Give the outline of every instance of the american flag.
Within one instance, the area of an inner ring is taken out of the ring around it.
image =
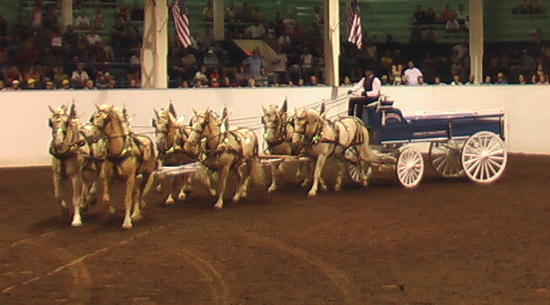
[[[187,47],[191,45],[191,41],[189,25],[189,20],[188,13],[187,9],[185,5],[185,0],[177,0],[177,2],[173,4],[172,9],[172,13],[174,20],[176,32],[179,39],[183,47]]]
[[[346,14],[348,23],[348,33],[349,31],[348,41],[356,44],[359,49],[363,48],[362,47],[362,33],[361,18],[359,12],[358,0],[351,0],[346,10]]]

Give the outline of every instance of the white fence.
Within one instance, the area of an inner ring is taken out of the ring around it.
[[[74,100],[82,120],[87,120],[95,109],[95,104],[105,103],[126,106],[131,117],[134,131],[146,133],[152,131],[151,122],[153,115],[153,108],[165,107],[171,99],[179,115],[192,116],[192,108],[201,109],[208,107],[220,113],[224,104],[228,107],[231,119],[246,118],[247,125],[255,122],[259,127],[262,105],[279,104],[288,98],[289,110],[330,99],[331,95],[343,94],[350,88],[342,87],[335,93],[331,87],[311,87],[309,88],[257,88],[158,90],[47,91],[1,92],[0,132],[3,136],[0,142],[0,167],[49,165],[51,161],[48,149],[51,136],[47,121],[50,114],[48,106],[56,107],[61,104],[69,104]],[[463,86],[383,87],[383,93],[395,100],[395,106],[401,109],[406,116],[421,111],[468,110],[501,109],[506,112],[506,128],[507,146],[511,152],[550,154],[550,134],[548,126],[550,122],[550,86]],[[347,104],[341,103],[337,107],[329,108],[328,116],[347,110]],[[263,132],[257,130],[259,136]]]

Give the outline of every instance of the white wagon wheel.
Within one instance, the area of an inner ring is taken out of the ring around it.
[[[413,188],[417,186],[420,182],[422,178],[424,171],[424,161],[422,155],[418,149],[411,147],[407,147],[401,151],[397,160],[396,167],[396,174],[399,181],[402,185],[408,188]]]
[[[464,173],[461,161],[461,154],[463,143],[463,141],[451,140],[443,143],[439,142],[431,142],[430,145],[428,158],[433,169],[443,177],[458,177],[463,175]]]
[[[355,182],[361,183],[363,175],[366,175],[367,180],[371,176],[372,172],[372,168],[367,164],[363,166],[359,166],[358,157],[357,151],[355,147],[351,147],[346,149],[344,153],[344,157],[347,161],[347,173],[350,179]]]
[[[507,152],[504,143],[499,136],[492,132],[486,131],[481,131],[468,138],[463,148],[461,157],[462,165],[467,176],[473,181],[480,183],[489,183],[497,180],[502,174],[506,166],[507,160]]]

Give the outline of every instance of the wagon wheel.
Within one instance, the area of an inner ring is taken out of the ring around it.
[[[362,175],[366,175],[367,180],[371,176],[372,172],[372,168],[367,164],[360,166],[359,163],[359,159],[357,151],[355,147],[350,147],[344,151],[344,158],[348,161],[347,168],[347,173],[350,179],[355,182],[360,183],[362,182]]]
[[[443,177],[458,177],[463,175],[464,173],[461,161],[461,151],[463,143],[462,141],[451,140],[445,143],[433,142],[430,143],[428,158],[433,169]]]
[[[347,173],[350,179],[355,182],[360,183],[362,182],[362,178],[363,174],[366,175],[367,180],[372,174],[372,167],[366,164],[363,166],[359,166],[358,164],[354,163],[348,163],[347,168]]]
[[[411,147],[407,147],[401,151],[397,160],[396,167],[396,174],[399,181],[402,185],[408,188],[413,188],[417,186],[420,182],[422,178],[424,171],[424,161],[422,155],[418,149]]]
[[[467,176],[473,181],[480,183],[489,183],[497,180],[502,174],[506,166],[507,160],[507,152],[504,143],[498,135],[488,131],[481,131],[473,135],[466,141],[462,151],[461,158],[462,165]]]

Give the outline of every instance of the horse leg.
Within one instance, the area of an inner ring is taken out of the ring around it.
[[[268,189],[269,194],[277,189],[277,183],[276,179],[277,175],[277,172],[280,166],[275,163],[271,163],[270,168],[271,166],[271,184]],[[280,167],[282,167],[282,163],[281,162]]]
[[[151,177],[152,173],[142,173],[142,179],[139,184],[140,185],[133,188],[135,189],[134,204],[134,208],[131,217],[132,221],[137,221],[142,219],[143,217],[142,212],[142,208],[144,208],[146,204],[144,196],[145,196],[145,191],[148,181]]]
[[[176,187],[177,183],[176,181],[178,177],[173,177],[168,179],[170,180],[168,181],[169,185],[168,196],[166,200],[165,199],[165,204],[169,205],[174,203],[177,194],[174,194],[174,190],[178,190],[177,189]],[[162,183],[158,185],[161,186],[162,184]]]
[[[63,173],[61,172],[62,168],[61,161],[55,158],[52,163],[53,178],[54,190],[54,196],[57,201],[61,210],[62,221],[64,221],[66,214],[67,216],[69,211],[68,206],[64,198],[64,195],[62,183]]]
[[[340,191],[342,187],[343,175],[344,175],[345,165],[344,161],[339,158],[338,157],[337,162],[339,169],[336,179],[334,189],[336,191]]]
[[[244,179],[245,174],[243,170],[243,168],[249,166],[245,163],[244,163],[237,167],[234,167],[234,171],[237,176],[237,178],[236,191],[234,196],[233,199],[234,202],[238,202],[240,200],[245,178]]]
[[[220,175],[218,183],[218,190],[217,188],[218,199],[215,204],[214,207],[216,209],[222,209],[223,207],[223,198],[227,182],[228,175],[229,173],[230,167],[231,166],[227,165],[220,170]]]
[[[180,200],[185,200],[187,196],[186,192],[189,190],[189,186],[192,181],[189,175],[184,175],[186,176],[178,177],[177,182],[177,190],[179,190],[179,192],[177,195],[177,199]]]
[[[116,214],[116,207],[113,205],[111,205],[110,188],[112,182],[114,170],[113,168],[113,164],[109,162],[104,162],[102,168],[101,175],[100,173],[100,178],[102,182],[103,187],[102,188],[102,200],[108,207],[110,214]]]
[[[317,157],[316,164],[314,171],[313,180],[313,184],[309,192],[308,193],[309,196],[315,196],[317,193],[318,186],[321,175],[327,156],[323,154],[322,154]]]
[[[125,211],[123,223],[121,228],[129,229],[133,226],[131,217],[130,215],[132,211],[136,185],[136,174],[133,170],[132,172],[128,174],[125,191],[124,201]]]
[[[82,172],[75,168],[71,175],[72,190],[73,194],[72,195],[73,215],[73,219],[70,226],[77,227],[82,225],[81,217],[82,195]],[[73,165],[79,166],[77,163]]]

